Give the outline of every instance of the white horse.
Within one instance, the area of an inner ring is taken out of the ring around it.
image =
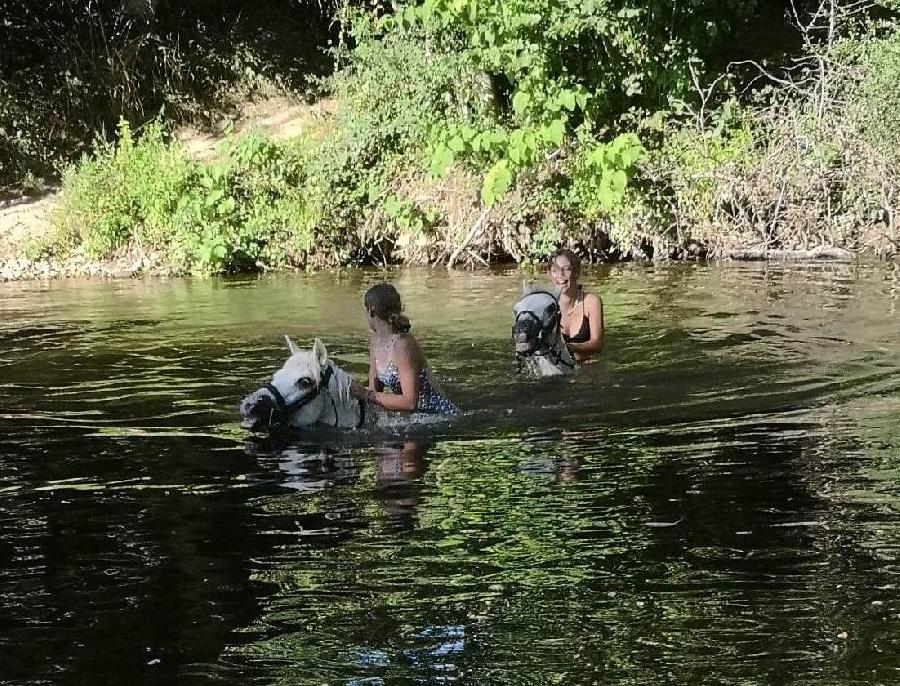
[[[561,313],[557,293],[525,286],[523,296],[513,307],[514,322],[512,328],[512,336],[520,369],[524,366],[529,368],[532,374],[540,378],[572,374],[575,369],[575,361],[562,337],[560,325]]]
[[[240,405],[241,427],[252,430],[268,428],[285,424],[297,428],[320,424],[341,428],[361,428],[374,418],[374,408],[351,394],[352,377],[330,360],[324,345],[317,337],[310,351],[301,350],[289,337],[285,336],[291,355],[280,370],[275,372],[270,382],[244,398]]]

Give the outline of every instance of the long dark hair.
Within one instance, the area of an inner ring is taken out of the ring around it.
[[[410,321],[402,312],[402,306],[400,296],[396,289],[389,283],[379,283],[368,289],[364,296],[364,305],[371,314],[389,323],[394,333],[407,333],[411,327]]]

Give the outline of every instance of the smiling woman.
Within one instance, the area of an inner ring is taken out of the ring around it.
[[[559,302],[561,313],[561,332],[568,347],[577,362],[583,362],[591,358],[594,353],[599,351],[602,345],[604,329],[603,322],[603,304],[598,295],[585,292],[578,280],[580,273],[580,260],[574,252],[568,249],[560,249],[554,255],[549,266],[549,276],[552,283],[560,289]]]

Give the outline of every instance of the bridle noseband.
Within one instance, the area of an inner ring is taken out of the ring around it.
[[[523,310],[517,313],[513,326],[513,334],[520,319],[530,318],[536,322],[539,330],[538,337],[538,345],[532,350],[525,352],[516,351],[520,369],[524,358],[529,357],[546,357],[552,364],[565,366],[571,369],[575,369],[575,363],[564,359],[558,347],[561,335],[561,311],[558,300],[555,295],[547,291],[533,291],[530,295],[542,294],[550,297],[553,301],[555,309],[555,315],[545,324],[532,310]]]
[[[269,391],[277,404],[270,414],[269,421],[269,426],[273,425],[272,419],[277,409],[281,416],[281,420],[278,425],[283,424],[293,413],[309,404],[319,396],[328,387],[333,376],[333,367],[330,361],[323,371],[319,382],[313,391],[299,398],[291,403],[287,403],[283,395],[271,382],[267,383],[262,387]],[[366,415],[366,400],[359,399],[359,419],[356,429],[362,428],[365,423]],[[339,416],[335,401],[331,393],[326,393],[331,402],[334,418],[334,427],[339,426]]]

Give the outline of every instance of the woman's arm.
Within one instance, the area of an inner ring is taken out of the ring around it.
[[[351,380],[350,391],[353,396],[359,400],[363,400],[367,399],[369,390],[378,391],[382,390],[383,386],[377,377],[377,365],[374,351],[374,347],[370,343],[368,384],[365,388],[355,380]]]
[[[374,348],[374,345],[370,344],[369,368],[368,387],[369,388],[377,391],[382,390],[383,386],[377,378],[377,366]]]
[[[588,341],[581,343],[569,343],[568,346],[572,351],[580,356],[588,356],[593,353],[598,351],[602,346],[604,330],[603,317],[603,307],[602,302],[598,296],[592,293],[585,295],[584,304],[585,315],[588,319],[590,335]]]
[[[418,379],[423,367],[422,359],[417,347],[409,335],[397,339],[394,345],[394,361],[399,371],[401,394],[388,394],[370,390],[367,396],[368,400],[389,410],[413,412],[417,407],[418,397]]]

